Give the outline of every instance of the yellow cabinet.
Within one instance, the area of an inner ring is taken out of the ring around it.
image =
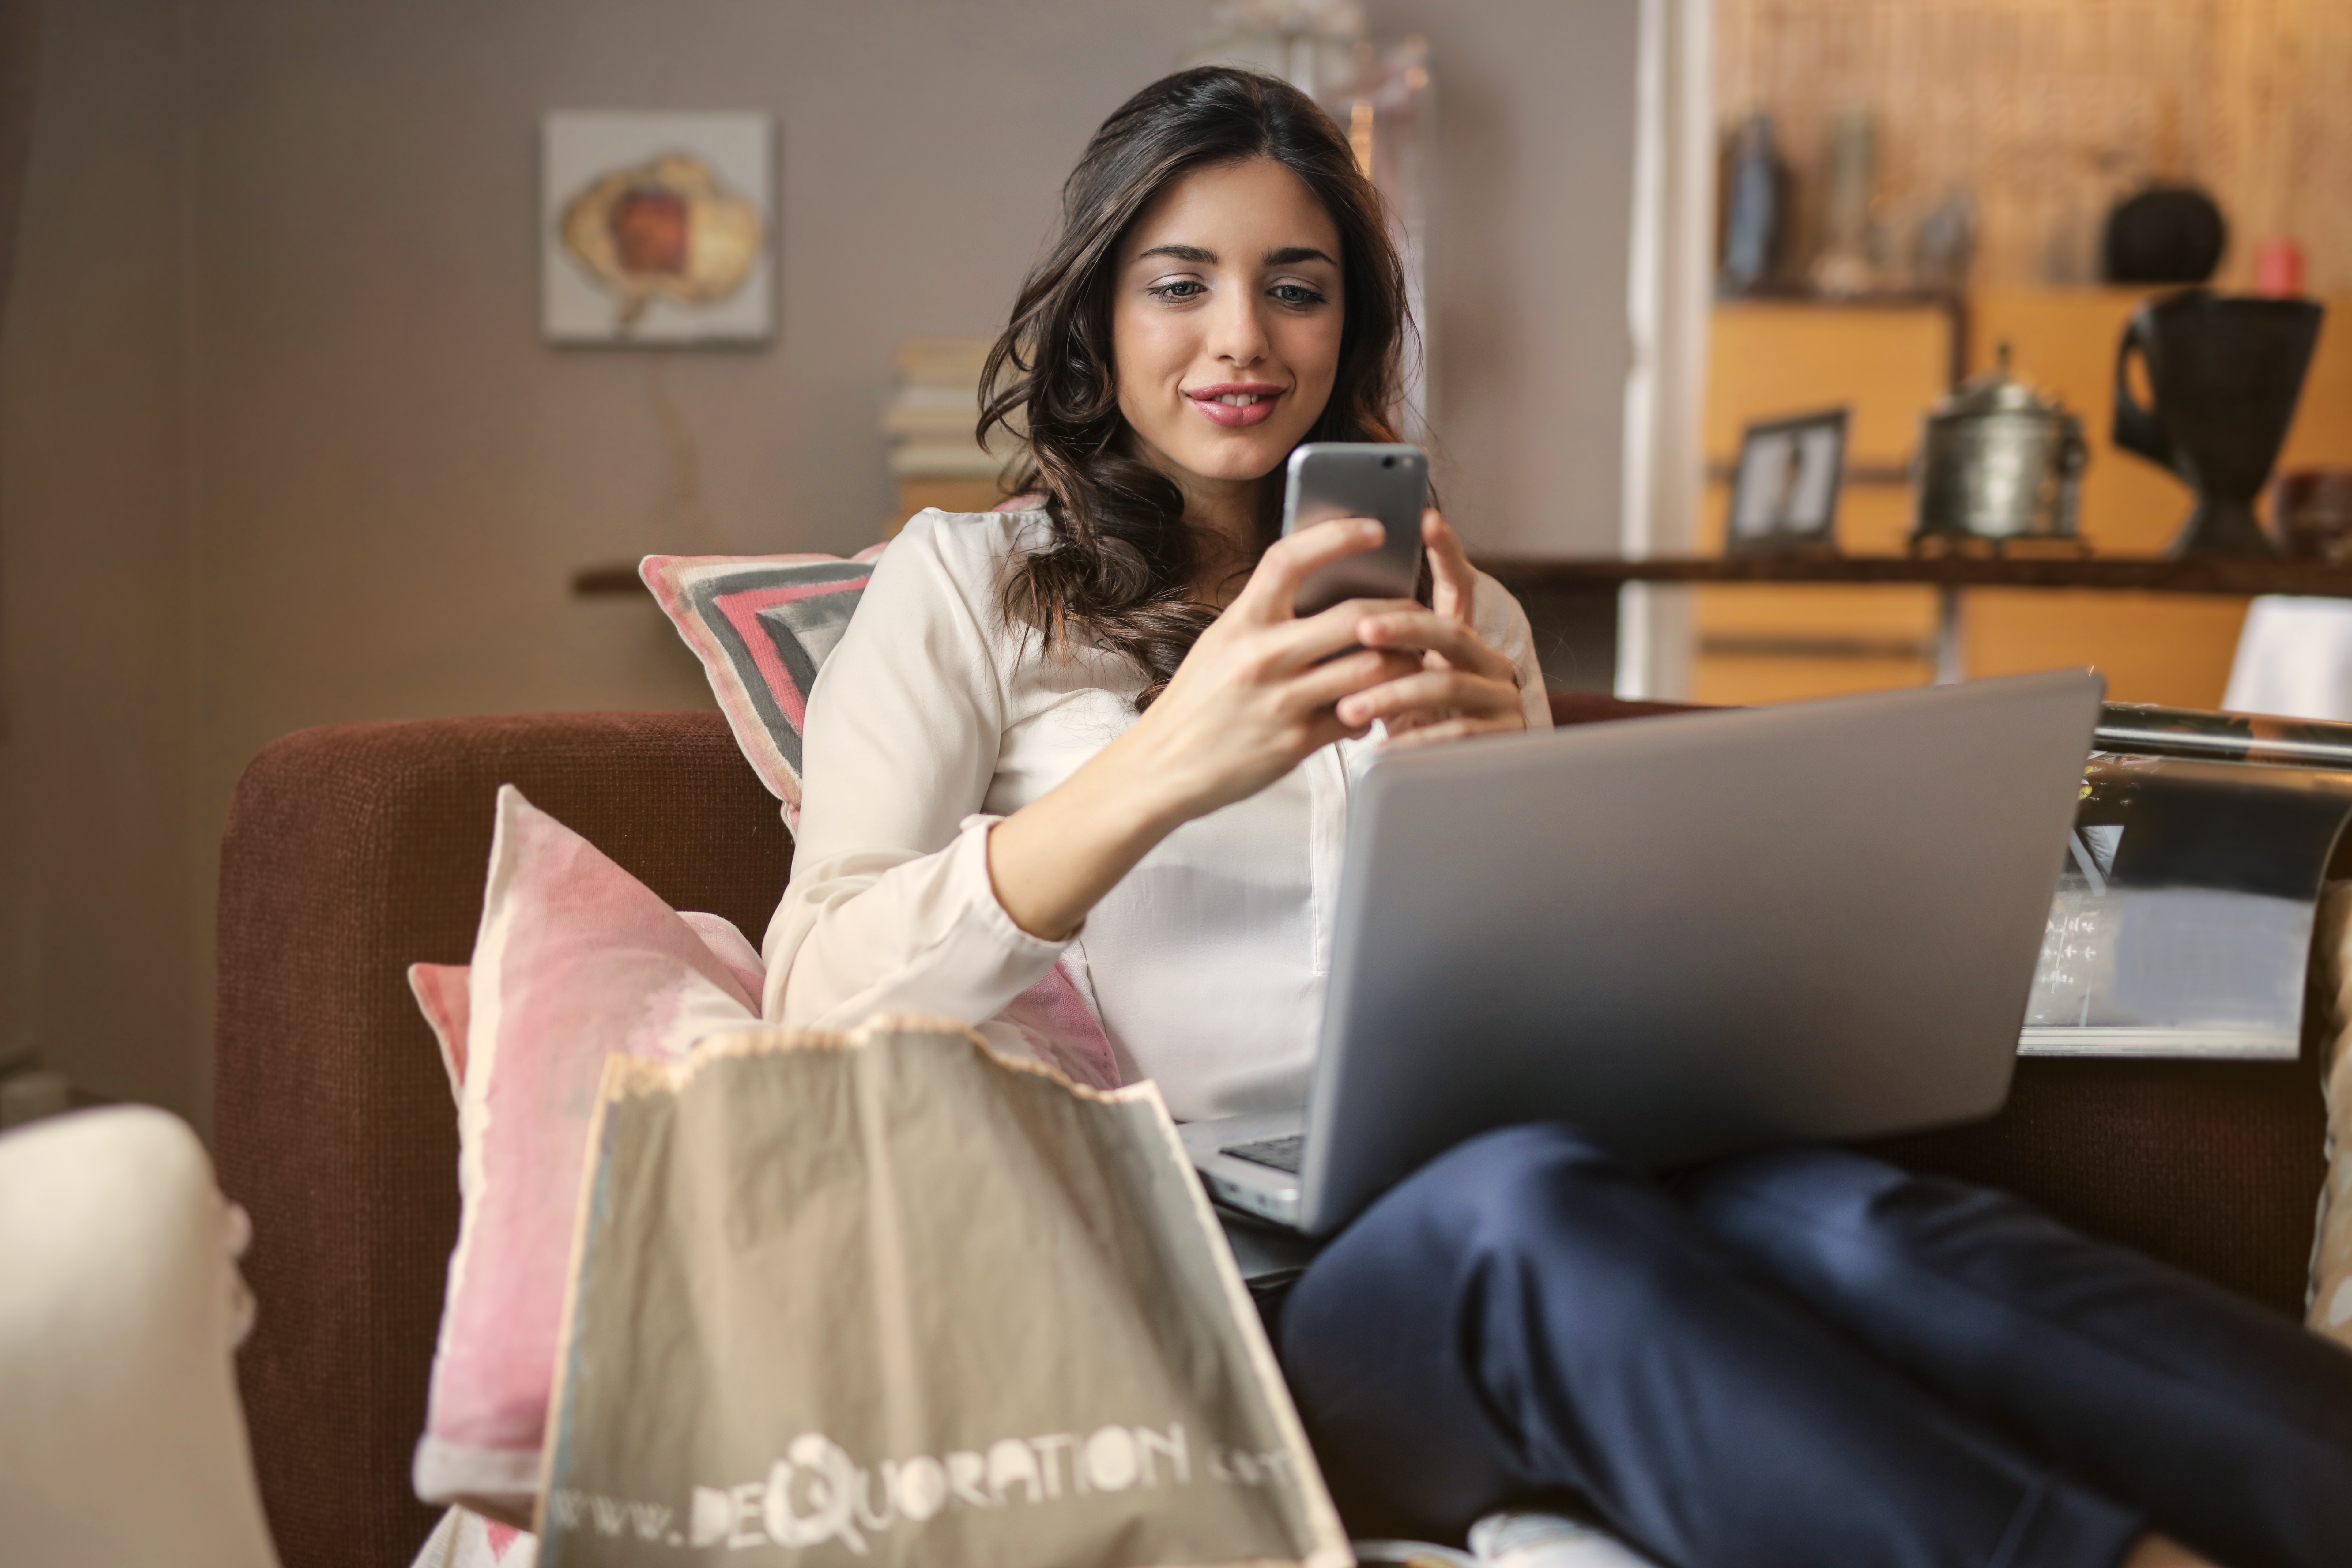
[[[1944,392],[1957,367],[1990,364],[2004,342],[2018,373],[2080,415],[2092,453],[2082,492],[2082,534],[2099,553],[2160,553],[2189,510],[2189,492],[2169,475],[2109,443],[2116,345],[2144,290],[2087,289],[1980,290],[1963,304],[1843,305],[1797,301],[1726,303],[1715,311],[1705,430],[1711,471],[1702,548],[1719,550],[1740,430],[1750,421],[1844,402],[1853,409],[1839,534],[1850,553],[1900,553],[1909,535],[1913,501],[1906,476],[1923,415]],[[1712,702],[1764,702],[1925,683],[1931,679],[1935,603],[1931,589],[1753,587],[1697,589],[1694,697]],[[2101,668],[2116,700],[2218,707],[2245,606],[2242,598],[1983,589],[1968,595],[1964,613],[1968,673],[1987,677],[2088,663]],[[2352,461],[2352,297],[2332,305],[2282,467]]]
[[[1950,384],[1959,344],[1953,310],[1939,302],[1822,305],[1800,300],[1721,304],[1713,314],[1704,443],[1709,468],[1700,548],[1707,553],[1721,550],[1742,432],[1751,422],[1839,405],[1850,407],[1846,475],[1837,520],[1840,547],[1851,553],[1899,553],[1910,531],[1911,501],[1906,476],[1920,416]],[[1759,703],[1921,684],[1933,679],[1934,590],[1912,587],[1709,586],[1694,590],[1696,637],[1692,695],[1703,702]]]

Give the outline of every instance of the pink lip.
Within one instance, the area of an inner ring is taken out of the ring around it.
[[[1185,395],[1203,416],[1224,428],[1244,428],[1259,425],[1271,417],[1280,395],[1287,389],[1277,384],[1255,383],[1228,383],[1185,389]],[[1221,397],[1236,395],[1256,395],[1261,401],[1242,406],[1217,401]]]

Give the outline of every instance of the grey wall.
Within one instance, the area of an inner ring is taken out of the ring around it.
[[[1058,182],[1093,124],[1192,44],[1198,9],[1099,0],[1003,4],[712,0],[63,0],[52,7],[16,293],[0,342],[0,651],[11,730],[0,748],[1,1050],[36,1047],[93,1092],[154,1100],[205,1119],[214,849],[235,777],[259,745],[294,728],[340,720],[706,703],[698,674],[647,605],[570,599],[572,569],[656,550],[850,550],[870,540],[891,499],[876,421],[898,338],[992,331],[1048,223]],[[1605,548],[1615,535],[1634,0],[1375,4],[1379,33],[1426,32],[1439,72],[1444,185],[1433,301],[1436,414],[1449,505],[1477,544],[1524,551]],[[536,338],[535,136],[540,113],[556,108],[766,108],[782,124],[782,333],[768,350],[672,354],[547,349]],[[658,376],[681,412],[701,474],[699,515],[673,494],[674,457],[653,402]]]
[[[200,880],[192,812],[186,424],[179,43],[174,8],[148,0],[86,0],[47,7],[35,141],[0,364],[0,1056],[39,1050],[86,1083],[187,1110],[204,1103],[195,945]]]
[[[1638,0],[1376,1],[1368,7],[1377,35],[1423,34],[1431,40],[1442,165],[1430,277],[1433,435],[1442,499],[1475,549],[1526,555],[1613,553],[1618,540],[1624,384],[1628,364],[1627,265],[1633,182]]]

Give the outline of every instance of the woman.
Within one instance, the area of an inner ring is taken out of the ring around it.
[[[1375,746],[1426,745],[1548,721],[1525,617],[1433,511],[1423,518],[1431,603],[1355,603],[1299,619],[1290,606],[1307,573],[1377,542],[1376,523],[1336,521],[1269,543],[1283,459],[1302,439],[1388,440],[1406,318],[1399,265],[1344,137],[1311,102],[1274,79],[1212,68],[1155,83],[1106,121],[1066,188],[1062,234],[1029,279],[989,367],[984,424],[1024,424],[1034,506],[985,516],[919,516],[887,553],[810,702],[795,875],[769,934],[770,1016],[835,1026],[887,1009],[982,1017],[992,1038],[1100,1080],[1154,1077],[1180,1119],[1296,1106],[1302,1100],[1321,997],[1349,779]],[[1457,1535],[1480,1511],[1559,1491],[1579,1494],[1632,1542],[1671,1564],[2146,1565],[2203,1562],[2151,1532],[2150,1520],[2243,1563],[2320,1563],[2352,1539],[2352,1358],[2158,1266],[2074,1237],[2011,1202],[1826,1152],[1732,1162],[1670,1194],[1612,1165],[1566,1127],[1496,1133],[1452,1152],[1391,1192],[1315,1260],[1282,1314],[1283,1360],[1337,1495],[1356,1528]],[[2187,1439],[2229,1430],[2226,1463]]]

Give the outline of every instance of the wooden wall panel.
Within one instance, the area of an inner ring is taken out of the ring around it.
[[[1828,123],[1843,106],[1867,106],[1877,122],[1880,164],[1876,208],[1896,258],[1919,216],[1955,188],[1973,190],[1982,221],[1979,284],[2000,287],[2088,282],[2095,278],[2097,231],[2111,203],[2155,174],[2197,180],[2220,200],[2234,234],[2221,281],[2242,288],[2252,279],[2254,241],[2270,234],[2297,237],[2308,254],[2314,289],[2352,289],[2352,142],[2343,90],[2352,77],[2352,6],[2344,0],[1717,0],[1716,104],[1727,121],[1759,108],[1772,112],[1800,180],[1799,266],[1817,232]]]
[[[2207,709],[2219,708],[2248,601],[2219,596],[1985,589],[1967,595],[1964,612],[1968,674],[1977,679],[2090,665],[2105,676],[2110,700]]]
[[[1743,427],[1757,420],[1841,405],[1851,405],[1848,480],[1841,498],[1838,528],[1840,548],[1856,554],[1902,552],[1913,524],[1909,486],[1888,478],[1906,468],[1917,440],[1920,416],[1945,394],[1954,362],[1954,316],[1938,304],[1825,305],[1799,301],[1746,301],[1721,305],[1713,317],[1704,446],[1711,466],[1724,471],[1736,462]],[[1919,684],[1933,675],[1926,643],[1936,624],[1931,590],[1713,585],[1694,590],[1694,697],[1699,700],[1748,703],[1786,700]],[[1700,548],[1721,549],[1731,486],[1719,478],[1706,487]]]
[[[1946,391],[1952,369],[1951,317],[1937,305],[1876,306],[1756,301],[1725,303],[1713,313],[1703,446],[1710,464],[1735,460],[1745,425],[1758,420],[1845,404],[1853,405],[1848,462],[1897,466],[1907,461],[1917,438],[1919,415]]]

